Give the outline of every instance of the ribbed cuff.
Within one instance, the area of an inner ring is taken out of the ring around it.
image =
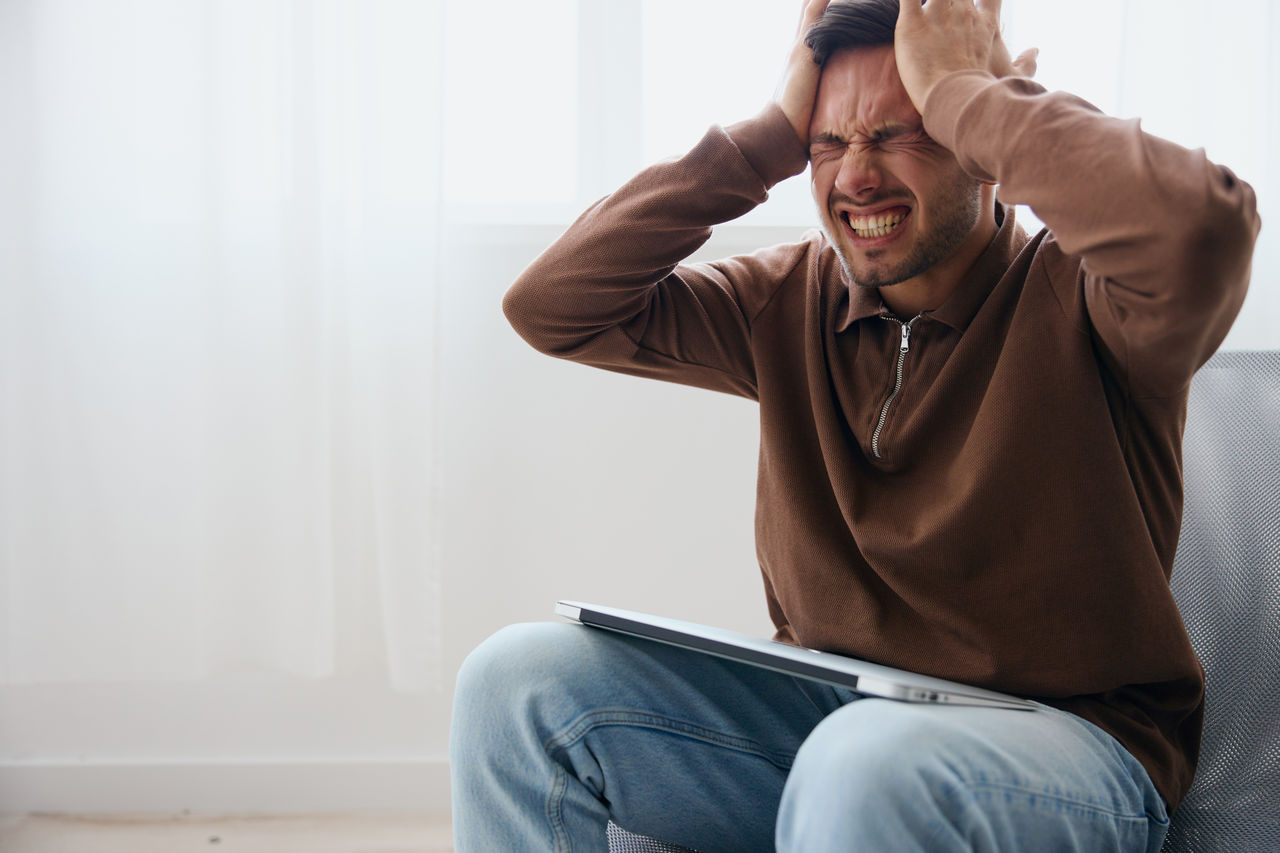
[[[725,130],[746,160],[761,178],[767,189],[805,170],[808,162],[808,148],[800,141],[781,107],[775,103],[770,103],[757,116],[728,126]]]

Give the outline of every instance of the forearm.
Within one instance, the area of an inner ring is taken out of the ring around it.
[[[658,299],[665,283],[680,291],[680,281],[668,281],[680,263],[707,241],[714,225],[737,218],[764,201],[772,184],[803,169],[807,155],[782,113],[773,106],[757,118],[723,129],[713,128],[687,156],[648,168],[615,192],[591,207],[517,279],[504,298],[504,311],[517,332],[539,351],[570,357],[606,330],[627,327],[641,330],[651,325],[651,314],[671,302]]]
[[[931,135],[954,152],[964,168],[975,177],[998,182],[1003,202],[1027,204],[1047,224],[1063,252],[1083,258],[1091,316],[1105,337],[1123,338],[1123,348],[1140,358],[1142,349],[1190,348],[1192,361],[1208,356],[1225,335],[1243,300],[1258,222],[1252,188],[1203,155],[1142,132],[1137,121],[1109,118],[1073,95],[1050,93],[1026,78],[995,78],[982,72],[962,72],[949,75],[933,89],[926,104],[925,123]]]

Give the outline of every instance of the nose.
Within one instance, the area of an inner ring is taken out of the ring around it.
[[[874,149],[870,146],[860,146],[855,144],[848,146],[842,157],[833,188],[853,200],[874,193],[882,187],[883,177]]]

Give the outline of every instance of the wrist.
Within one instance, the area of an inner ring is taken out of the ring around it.
[[[808,163],[808,145],[798,137],[791,119],[779,103],[771,102],[755,117],[729,125],[725,130],[744,157],[761,178],[766,187],[770,187],[787,178],[802,172]]]

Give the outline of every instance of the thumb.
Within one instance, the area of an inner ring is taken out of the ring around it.
[[[1014,70],[1017,75],[1030,78],[1034,77],[1038,67],[1037,61],[1039,53],[1039,48],[1031,48],[1021,53],[1012,63]]]

